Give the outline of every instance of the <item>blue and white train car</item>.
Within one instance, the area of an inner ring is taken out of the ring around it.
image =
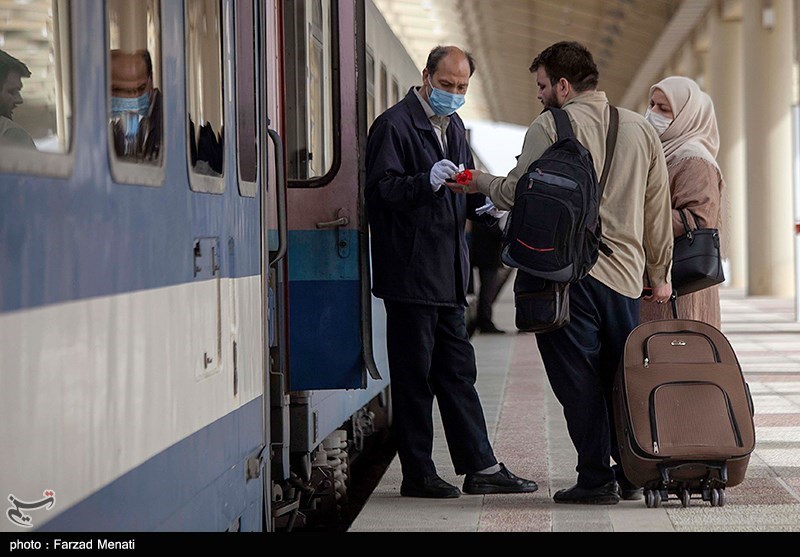
[[[359,0],[35,0],[0,7],[0,49],[24,64],[20,105],[14,105],[9,120],[29,133],[33,147],[0,140],[0,489],[7,502],[0,531],[252,531],[285,529],[347,494],[347,461],[363,447],[365,438],[390,418],[382,306],[371,297],[367,227],[363,213],[363,155],[367,127],[374,114],[374,47],[367,47],[366,32],[391,33],[370,2]],[[409,86],[414,63],[401,54],[402,68],[386,70]],[[139,60],[148,68],[143,82],[136,82]]]

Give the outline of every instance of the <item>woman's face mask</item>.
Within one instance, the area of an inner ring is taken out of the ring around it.
[[[659,136],[663,135],[670,126],[672,124],[673,120],[655,112],[650,109],[648,109],[645,115],[645,119],[654,127]]]
[[[462,107],[465,103],[465,95],[460,95],[454,94],[435,88],[429,78],[429,84],[432,91],[429,100],[432,110],[439,116],[450,116]]]

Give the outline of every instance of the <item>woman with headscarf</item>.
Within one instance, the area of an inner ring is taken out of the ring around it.
[[[645,117],[656,129],[664,148],[669,174],[672,204],[673,233],[676,238],[686,233],[680,212],[685,209],[691,228],[717,228],[724,239],[722,202],[725,185],[716,157],[719,149],[719,135],[713,103],[710,97],[702,91],[696,82],[686,77],[668,77],[652,87],[650,91],[650,106]],[[705,322],[720,328],[719,285],[677,298],[679,318]],[[673,318],[670,304],[642,303],[640,312],[641,322]]]

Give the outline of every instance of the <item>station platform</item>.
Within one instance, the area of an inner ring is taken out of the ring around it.
[[[800,532],[800,324],[795,322],[794,300],[746,297],[739,291],[728,289],[722,291],[723,330],[736,351],[754,399],[757,446],[751,458],[744,483],[728,489],[725,507],[713,507],[707,502],[693,499],[686,509],[673,498],[656,509],[648,509],[643,501],[623,501],[613,506],[562,505],[553,503],[552,494],[575,483],[576,454],[569,438],[561,407],[551,391],[533,335],[515,333],[512,277],[495,306],[495,323],[509,333],[505,335],[478,335],[473,337],[479,371],[477,384],[496,456],[518,475],[538,482],[540,490],[531,494],[497,495],[466,495],[450,500],[431,500],[400,497],[401,470],[396,456],[348,532]],[[434,457],[440,477],[461,488],[464,479],[454,474],[437,409]]]

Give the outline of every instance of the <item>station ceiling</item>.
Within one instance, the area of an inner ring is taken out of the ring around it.
[[[542,109],[536,97],[535,81],[528,69],[536,55],[550,45],[561,40],[576,40],[587,46],[594,56],[600,72],[600,89],[607,93],[612,103],[636,109],[661,70],[703,18],[712,2],[708,0],[373,0],[389,25],[405,46],[418,66],[422,69],[430,49],[439,44],[453,44],[469,50],[476,58],[478,68],[471,85],[464,117],[528,126]]]

